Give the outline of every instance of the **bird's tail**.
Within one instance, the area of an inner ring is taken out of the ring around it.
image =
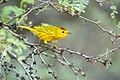
[[[24,26],[20,26],[18,27],[26,29],[34,33],[36,33],[36,30],[30,27]]]

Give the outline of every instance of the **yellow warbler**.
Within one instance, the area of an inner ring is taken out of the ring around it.
[[[23,28],[29,30],[37,35],[40,39],[41,40],[43,40],[46,45],[49,41],[52,41],[60,39],[66,37],[70,32],[66,29],[61,27],[51,26],[38,26],[30,27],[24,26],[20,26],[18,27]]]

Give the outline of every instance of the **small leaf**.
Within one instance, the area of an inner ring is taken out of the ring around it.
[[[19,47],[25,50],[27,49],[27,47],[24,43],[19,41]]]
[[[24,56],[20,56],[18,58],[21,60],[23,60],[27,57]]]
[[[2,52],[2,56],[7,56],[7,52],[5,50]]]
[[[110,14],[111,16],[115,15],[113,12]]]
[[[27,49],[27,46],[22,42],[11,34],[7,30],[2,29],[0,31],[1,34],[0,34],[0,48],[4,49],[5,51],[11,51],[14,52],[19,55],[22,53],[22,51]],[[1,40],[1,36],[4,36],[4,38],[2,38],[2,39],[4,39],[4,40]],[[13,46],[10,45],[13,44]],[[4,55],[7,55],[4,53]],[[4,43],[3,42],[4,41]],[[1,43],[2,42],[2,43]]]
[[[52,25],[45,23],[41,23],[41,26],[52,26]]]
[[[76,11],[85,13],[85,10],[84,10],[86,7],[87,4],[88,6],[89,0],[80,0],[82,1],[77,0],[73,0],[73,4],[74,8]]]
[[[113,11],[110,13],[111,19],[115,20],[116,14],[118,14],[117,7],[112,4],[112,6],[110,6],[110,9]]]
[[[14,41],[14,39],[10,38],[9,39],[8,37],[6,41],[10,43],[13,43]]]
[[[116,17],[114,15],[110,17],[113,19]]]
[[[60,5],[61,11],[64,11],[64,9],[64,8],[68,8],[68,10],[65,10],[66,11],[70,14],[73,15],[77,14],[75,13],[77,12],[82,13],[80,12],[85,13],[85,9],[89,2],[89,0],[58,0],[59,5],[58,8]],[[61,8],[61,7],[62,7],[63,8]]]
[[[110,9],[115,10],[117,10],[117,7],[115,6],[111,6]]]
[[[32,5],[36,2],[33,0],[21,0],[20,7],[22,8],[26,8],[28,4],[32,4]]]
[[[102,3],[106,0],[95,0],[99,3]]]
[[[120,20],[117,25],[117,26],[120,30]]]
[[[113,12],[116,14],[118,14],[118,12],[114,10]]]

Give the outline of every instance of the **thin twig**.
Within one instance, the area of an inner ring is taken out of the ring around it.
[[[58,76],[55,74],[56,73],[52,71],[49,67],[49,66],[45,61],[42,56],[42,54],[40,54],[38,55],[42,62],[46,67],[48,69],[48,73],[51,74],[52,74],[53,77],[57,80],[59,80]]]
[[[26,67],[23,63],[16,55],[9,51],[8,52],[7,54],[12,58],[16,60],[23,68],[30,80],[34,80],[33,79],[29,73]]]
[[[7,78],[8,72],[7,74],[6,70],[10,71],[14,73],[18,80],[22,80],[20,79],[21,77],[18,73],[14,67],[10,67],[10,65],[13,66],[12,64],[8,65],[10,64],[6,62],[2,64],[1,64],[4,69],[5,73],[6,79],[7,80]]]
[[[48,46],[49,45],[44,45],[40,44],[42,45],[36,44],[35,44],[27,42],[28,41],[24,38],[13,32],[8,28],[3,27],[6,29],[15,36],[20,39],[23,40],[24,43],[29,46],[39,46],[44,47],[55,52],[59,54],[61,54],[61,51],[66,51],[70,53],[70,54],[74,54],[78,55],[82,57],[88,62],[99,62],[103,64],[107,63],[106,62],[100,58],[99,57],[89,56],[86,55],[82,53],[71,50],[67,48],[68,49],[64,48],[58,48],[54,49]]]
[[[47,1],[46,1],[36,6],[29,10],[27,10],[29,11],[25,13],[22,17],[17,23],[19,24],[25,17],[33,11],[41,8],[41,6],[43,6],[45,4],[49,3],[51,0]]]
[[[116,50],[120,49],[120,46],[117,47],[110,50],[106,51],[107,52],[98,56],[102,57],[105,56],[107,53],[107,55],[111,53],[116,51]]]
[[[63,9],[63,11],[62,11],[56,7],[55,8],[55,4],[53,2],[49,2],[48,5],[49,3],[52,8],[60,13],[64,13],[68,14],[69,15],[78,17],[84,20],[94,24],[98,26],[98,28],[99,28],[104,32],[116,38],[116,34],[112,32],[107,30],[101,26],[101,22],[99,21],[95,21],[87,18],[80,15],[78,14],[80,13],[73,15],[72,15],[68,12],[65,11],[65,13]]]

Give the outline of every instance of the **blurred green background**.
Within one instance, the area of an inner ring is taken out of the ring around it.
[[[91,23],[85,21],[77,17],[73,17],[69,15],[62,13],[58,13],[57,11],[53,10],[49,10],[41,12],[37,15],[35,15],[36,13],[36,11],[34,11],[28,15],[28,20],[25,22],[27,23],[32,20],[34,25],[39,25],[42,23],[46,23],[57,26],[63,27],[68,29],[68,30],[73,33],[71,34],[67,37],[58,41],[57,41],[56,45],[60,47],[66,48],[68,47],[72,50],[73,50],[85,53],[86,55],[93,56],[97,56],[106,52],[107,48],[110,49],[112,48],[111,37],[105,33],[104,33],[95,25]],[[92,64],[88,62],[87,62],[81,57],[75,55],[71,55],[67,53],[65,54],[64,54],[67,59],[71,62],[72,62],[77,66],[75,67],[80,67],[87,73],[87,77],[85,78],[80,75],[82,74],[78,74],[81,76],[79,76],[80,80],[120,80],[120,50],[117,50],[117,51],[111,54],[110,55],[110,56],[112,60],[112,65],[107,70],[102,64],[98,63],[94,63]],[[87,12],[84,14],[80,14],[88,18],[96,21],[101,20],[102,24],[102,26],[108,30],[113,30],[119,33],[120,32],[116,25],[116,24],[110,17],[111,10],[110,9],[111,4],[109,2],[105,2],[103,6],[101,6],[94,0],[90,0],[89,4],[85,10]],[[60,80],[75,80],[75,78],[74,74],[68,66],[64,66],[62,65],[57,61],[49,57],[43,56],[47,63],[49,63],[53,61],[54,66],[52,68],[53,71],[59,76]],[[54,80],[54,78],[50,75],[47,72],[47,71],[46,67],[42,64],[40,59],[37,56],[36,58],[37,64],[38,65],[33,67],[38,70],[36,73],[38,75],[42,77],[43,79],[44,80]],[[30,32],[26,30],[18,30],[21,31],[17,33],[23,34],[28,37],[28,41],[37,43],[38,41],[38,39]],[[11,0],[11,1],[5,4],[0,5],[0,9],[7,5],[19,5],[20,0]],[[10,61],[17,65],[17,71],[24,75],[22,71],[23,71],[19,64],[18,64],[14,60]],[[117,7],[118,8],[118,12],[120,12],[120,2],[119,0],[115,0],[114,3]],[[13,74],[9,74],[8,77],[9,77],[8,80],[17,80]],[[22,55],[24,56],[28,55],[30,51],[24,51]],[[116,16],[117,20],[120,20],[120,14],[119,14]],[[118,41],[116,45],[120,44],[119,43],[119,41]],[[53,54],[54,53],[48,52],[49,53]],[[4,71],[2,69],[3,73],[4,75]]]

